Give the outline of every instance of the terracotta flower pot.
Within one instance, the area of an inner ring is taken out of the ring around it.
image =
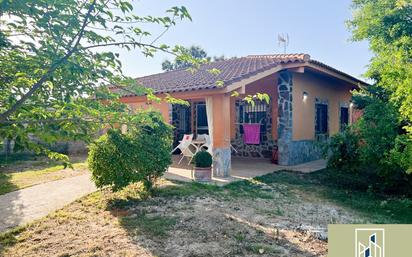
[[[204,167],[195,167],[194,170],[194,180],[198,182],[210,182],[212,178],[212,168],[210,167],[202,168]]]

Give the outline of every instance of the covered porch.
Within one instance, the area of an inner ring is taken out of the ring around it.
[[[270,161],[276,158],[278,128],[277,123],[278,109],[277,74],[273,73],[255,80],[251,80],[235,91],[239,94],[235,97],[232,91],[225,93],[201,93],[193,92],[180,95],[180,98],[186,100],[190,105],[173,104],[169,106],[169,120],[174,129],[174,148],[178,145],[185,135],[192,135],[195,142],[199,136],[208,135],[212,143],[213,167],[213,177],[229,178],[232,170],[232,158],[237,159],[245,158],[250,160],[245,163],[265,163],[264,171],[274,171],[274,165]],[[243,100],[247,96],[252,97],[259,93],[266,93],[269,97],[269,101],[260,100],[255,97],[253,103]],[[254,127],[253,134],[248,136],[247,127]],[[188,164],[190,157],[182,162]],[[252,170],[256,169],[253,165],[249,165]]]
[[[240,180],[245,180],[283,170],[296,171],[306,173],[312,172],[326,168],[326,160],[318,160],[297,165],[291,166],[276,165],[271,163],[264,159],[252,160],[245,158],[233,157],[231,160],[231,171],[229,175],[225,177],[217,176],[212,176],[212,184],[223,185]],[[173,163],[163,177],[167,179],[188,182],[192,181],[192,169],[193,167],[186,162],[182,162],[178,165],[179,158],[175,155],[173,158]]]

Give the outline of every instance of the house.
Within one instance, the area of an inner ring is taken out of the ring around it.
[[[121,101],[128,104],[134,110],[151,106],[159,110],[165,119],[175,127],[174,133],[176,142],[182,138],[183,134],[193,133],[195,135],[208,133],[212,138],[214,161],[214,173],[228,175],[231,167],[231,156],[250,158],[275,158],[280,165],[293,165],[322,158],[318,143],[339,132],[343,127],[352,122],[354,112],[351,102],[351,90],[359,88],[363,82],[345,73],[313,59],[308,54],[273,54],[271,55],[252,55],[204,64],[194,73],[183,69],[137,78],[138,83],[153,90],[159,97],[164,97],[168,94],[176,98],[187,100],[191,106],[172,105],[164,101],[160,103],[148,102],[146,96],[138,96],[120,88],[112,87],[110,90],[121,93]],[[266,93],[271,97],[269,102],[256,99],[253,103],[243,100],[247,96],[254,96],[258,93]],[[209,71],[218,68],[219,74]]]

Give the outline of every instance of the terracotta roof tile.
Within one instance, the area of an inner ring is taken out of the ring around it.
[[[271,55],[250,55],[245,57],[233,58],[201,65],[199,69],[193,73],[184,69],[177,70],[136,78],[137,82],[145,87],[152,88],[155,93],[166,93],[196,90],[217,88],[216,81],[223,81],[225,87],[238,81],[275,67],[280,64],[313,62],[308,54],[273,54]],[[125,96],[131,96],[132,94],[114,86],[110,88],[114,92],[118,92]],[[209,72],[212,68],[220,70],[220,74],[216,75]],[[321,64],[320,62],[314,61],[315,64]],[[324,67],[331,67],[324,65]]]

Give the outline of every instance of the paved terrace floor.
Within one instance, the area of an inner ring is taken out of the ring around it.
[[[323,169],[326,167],[326,160],[318,160],[297,165],[291,166],[284,166],[272,164],[269,160],[255,159],[250,159],[232,158],[232,168],[230,177],[225,178],[221,177],[213,177],[211,182],[219,185],[223,185],[237,180],[246,179],[250,179],[254,177],[263,175],[282,170],[298,171],[305,173],[311,172]],[[188,159],[184,158],[180,165],[177,164],[180,157],[179,155],[173,155],[173,163],[164,176],[165,178],[188,182],[188,181],[192,181],[192,166],[188,164]]]

